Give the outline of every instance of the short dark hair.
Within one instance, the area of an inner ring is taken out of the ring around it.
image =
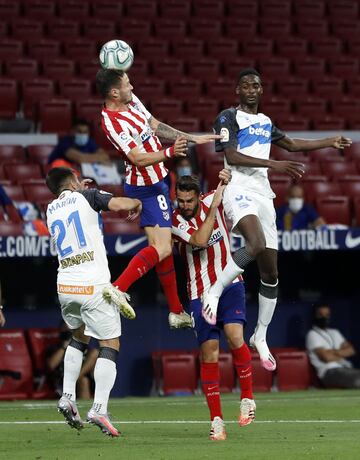
[[[329,308],[330,310],[330,303],[326,300],[322,301],[318,301],[313,304],[312,309],[312,317],[315,318],[316,318],[317,313],[319,309],[324,308]]]
[[[200,185],[199,181],[197,177],[192,175],[193,176],[183,176],[178,179],[176,183],[176,191],[180,191],[185,192],[194,191],[198,196],[200,193]]]
[[[241,70],[238,76],[238,80],[236,81],[240,82],[241,78],[248,75],[254,75],[259,77],[259,79],[261,79],[261,75],[260,74],[256,69],[252,68],[246,68]]]
[[[62,192],[63,188],[67,181],[72,179],[75,173],[71,169],[63,167],[58,167],[56,168],[52,168],[48,173],[46,177],[46,184],[52,193],[57,196]]]
[[[120,70],[106,69],[100,69],[96,75],[96,83],[97,89],[103,98],[107,98],[109,93],[112,88],[118,84],[120,78],[124,77],[125,72]]]
[[[90,129],[91,125],[89,121],[84,118],[75,118],[73,121],[72,125],[73,127],[81,125],[85,125],[86,126]]]

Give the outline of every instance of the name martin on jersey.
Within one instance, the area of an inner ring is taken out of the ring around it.
[[[76,197],[68,197],[68,198],[62,201],[57,201],[57,203],[56,204],[52,204],[48,206],[47,211],[51,213],[50,214],[58,209],[62,208],[70,204],[75,204],[76,200]],[[60,195],[59,199],[57,200],[60,200],[62,196]]]
[[[94,251],[86,251],[86,252],[62,259],[60,262],[61,264],[61,268],[64,269],[70,267],[74,265],[79,265],[86,262],[94,261]]]

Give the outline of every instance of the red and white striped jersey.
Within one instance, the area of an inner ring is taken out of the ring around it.
[[[151,166],[141,167],[135,166],[130,160],[127,155],[133,149],[138,147],[141,152],[155,152],[162,149],[161,143],[150,126],[149,121],[152,116],[138,98],[133,94],[132,102],[128,106],[128,110],[121,112],[108,110],[104,107],[102,111],[102,127],[107,137],[121,154],[124,160],[126,167],[126,183],[132,185],[143,186],[155,184],[166,177],[168,171],[165,167],[163,162]]]
[[[188,295],[191,300],[199,298],[205,290],[207,290],[213,285],[231,257],[229,232],[226,225],[224,212],[222,204],[217,210],[214,228],[206,248],[201,248],[193,246],[189,243],[191,236],[201,225],[205,220],[215,192],[213,191],[200,198],[200,211],[195,217],[188,221],[182,217],[178,209],[174,210],[172,224],[172,233],[178,243],[179,252],[184,260],[186,265]]]

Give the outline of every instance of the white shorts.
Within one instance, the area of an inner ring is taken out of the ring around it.
[[[272,198],[268,198],[255,192],[241,188],[241,185],[229,183],[226,187],[224,193],[223,202],[225,213],[231,224],[231,231],[236,234],[239,234],[235,227],[242,218],[248,215],[256,215],[260,220],[265,236],[267,248],[278,250],[278,240],[276,224],[276,214]]]
[[[58,284],[58,296],[61,307],[62,317],[70,329],[77,329],[85,324],[84,334],[91,337],[101,340],[116,338],[121,335],[121,326],[120,315],[118,309],[115,305],[107,303],[102,296],[102,291],[107,284],[91,286],[76,286],[72,285]]]

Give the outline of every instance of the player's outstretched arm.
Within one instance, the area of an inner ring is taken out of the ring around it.
[[[196,135],[189,134],[176,129],[166,124],[161,122],[152,116],[149,121],[151,128],[155,131],[156,135],[164,139],[169,140],[174,140],[180,136],[184,137],[187,141],[192,142],[199,144],[210,142],[221,138],[221,136],[212,134]]]
[[[140,200],[124,197],[113,197],[109,200],[108,207],[109,211],[132,211],[137,210],[140,206],[140,209],[142,205]]]
[[[291,152],[302,151],[308,151],[332,147],[338,149],[343,149],[350,146],[352,144],[352,140],[340,135],[338,136],[313,140],[309,139],[296,139],[286,136],[274,143],[278,146],[287,150]]]
[[[144,153],[140,151],[138,147],[131,150],[127,155],[130,161],[136,166],[140,167],[144,167],[156,164],[164,161],[170,158],[181,156],[186,156],[187,147],[187,143],[186,139],[182,137],[178,137],[175,142],[173,146],[156,152]]]

